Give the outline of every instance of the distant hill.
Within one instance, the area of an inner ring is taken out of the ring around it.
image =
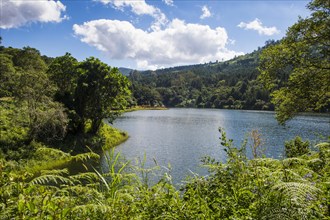
[[[132,71],[135,71],[133,69],[122,67],[120,67],[119,70],[123,75],[128,76],[129,76]]]
[[[270,102],[269,92],[263,88],[257,79],[259,72],[257,68],[259,64],[259,56],[264,48],[261,48],[251,53],[236,57],[230,60],[222,62],[212,62],[201,64],[182,66],[160,69],[153,71],[132,71],[128,77],[132,82],[132,90],[135,100],[138,105],[164,105],[168,107],[186,107],[209,108],[242,109],[273,110],[273,106]]]
[[[184,66],[179,66],[161,69],[156,70],[152,71],[151,70],[143,71],[137,71],[144,74],[164,74],[182,72],[189,71],[198,72],[202,72],[205,74],[220,73],[218,72],[233,74],[242,72],[243,65],[245,68],[254,69],[258,66],[259,55],[263,49],[259,49],[251,53],[239,56],[227,61],[221,62],[218,61],[201,64],[188,65]]]

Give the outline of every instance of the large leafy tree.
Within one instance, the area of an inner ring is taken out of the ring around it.
[[[276,44],[272,45],[265,49],[261,55],[261,60],[260,69],[261,73],[260,78],[264,83],[268,89],[272,91],[272,102],[274,103],[278,121],[283,124],[294,116],[299,112],[306,111],[319,111],[329,109],[330,103],[330,21],[330,2],[323,0],[315,0],[306,6],[313,12],[310,17],[303,19],[302,18],[287,31],[286,37]]]
[[[61,104],[53,100],[54,93],[56,88],[45,72],[47,68],[45,61],[42,58],[39,51],[33,48],[25,47],[23,49],[7,48],[2,48],[0,55],[1,70],[0,77],[2,83],[0,87],[0,97],[5,96],[11,96],[10,104],[14,106],[18,114],[10,116],[12,121],[16,121],[15,117],[25,117],[17,126],[27,127],[28,131],[28,139],[50,140],[53,139],[63,138],[66,133],[67,121],[67,117]]]
[[[78,76],[78,68],[79,62],[73,57],[72,57],[70,53],[66,53],[64,56],[56,57],[51,63],[48,68],[47,72],[51,80],[55,83],[57,87],[56,98],[60,101],[64,103],[68,108],[69,102],[73,100],[71,100],[75,91],[76,87],[76,83]]]
[[[11,56],[7,54],[0,54],[0,82],[1,80],[0,89],[0,97],[12,96],[13,91],[15,84],[15,80],[17,80],[17,76]]]
[[[16,85],[15,94],[20,101],[20,103],[27,103],[27,112],[29,124],[29,135],[31,139],[48,140],[62,138],[65,136],[67,124],[67,117],[61,104],[53,100],[56,88],[52,81],[50,81],[48,75],[46,74],[47,66],[41,56],[39,51],[33,48],[25,47],[16,54],[13,58],[19,77]]]
[[[127,98],[130,94],[129,87],[129,80],[119,72],[118,68],[112,68],[106,64],[95,58],[91,57],[80,63],[79,68],[80,72],[81,72],[78,78],[75,94],[75,110],[80,119],[78,129],[78,131],[82,131],[87,120],[92,122],[90,133],[96,133],[104,118],[107,118],[111,123],[118,115],[118,111],[124,108],[127,103]]]

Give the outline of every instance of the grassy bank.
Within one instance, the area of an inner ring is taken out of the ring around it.
[[[162,107],[158,106],[160,107],[146,106],[134,106],[136,107],[128,108],[123,112],[130,112],[142,110],[168,110],[168,108],[164,107]]]
[[[126,141],[128,138],[129,137],[127,133],[111,126],[105,123],[104,123],[98,132],[98,136],[99,136],[103,139],[104,143],[102,147],[102,150],[107,150],[116,146]]]
[[[83,167],[82,164],[86,164],[87,161],[93,161],[93,164],[97,163],[99,158],[97,154],[101,154],[103,150],[107,150],[116,146],[128,139],[128,134],[110,126],[109,124],[103,123],[95,136],[88,132],[88,124],[86,124],[86,132],[77,134],[69,134],[63,139],[48,141],[37,140],[29,138],[29,122],[26,115],[26,111],[20,110],[26,108],[25,103],[18,105],[13,98],[0,98],[0,158],[12,161],[17,161],[18,166],[21,168],[16,171],[26,170],[34,176],[38,176],[42,170],[63,169],[68,169],[69,173],[74,173],[78,171],[77,167]]]

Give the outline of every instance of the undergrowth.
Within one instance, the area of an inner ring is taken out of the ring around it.
[[[142,163],[139,167],[134,167],[127,161],[120,159],[120,155],[112,153],[108,155],[108,170],[102,172],[97,169],[73,173],[65,167],[51,168],[44,164],[37,164],[39,156],[50,161],[54,158],[61,158],[65,161],[78,161],[83,162],[87,159],[97,159],[97,155],[92,153],[73,155],[56,150],[39,146],[35,156],[35,162],[22,163],[4,159],[0,159],[0,219],[172,219],[322,219],[329,219],[330,183],[329,173],[330,147],[329,143],[322,143],[317,145],[318,152],[310,152],[301,156],[279,160],[257,156],[252,159],[248,159],[245,153],[245,146],[238,148],[234,147],[231,141],[226,138],[225,132],[221,130],[221,143],[227,155],[227,163],[222,163],[209,157],[203,158],[203,165],[209,168],[209,175],[205,177],[194,176],[179,189],[175,188],[171,181],[170,175],[165,172],[158,182],[152,184],[148,183],[148,176],[152,174],[154,168],[145,168]],[[144,175],[139,175],[137,171]]]

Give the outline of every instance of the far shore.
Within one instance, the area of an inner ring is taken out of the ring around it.
[[[142,110],[168,110],[168,108],[163,106],[136,106],[134,107],[125,109],[124,112],[130,112]]]

